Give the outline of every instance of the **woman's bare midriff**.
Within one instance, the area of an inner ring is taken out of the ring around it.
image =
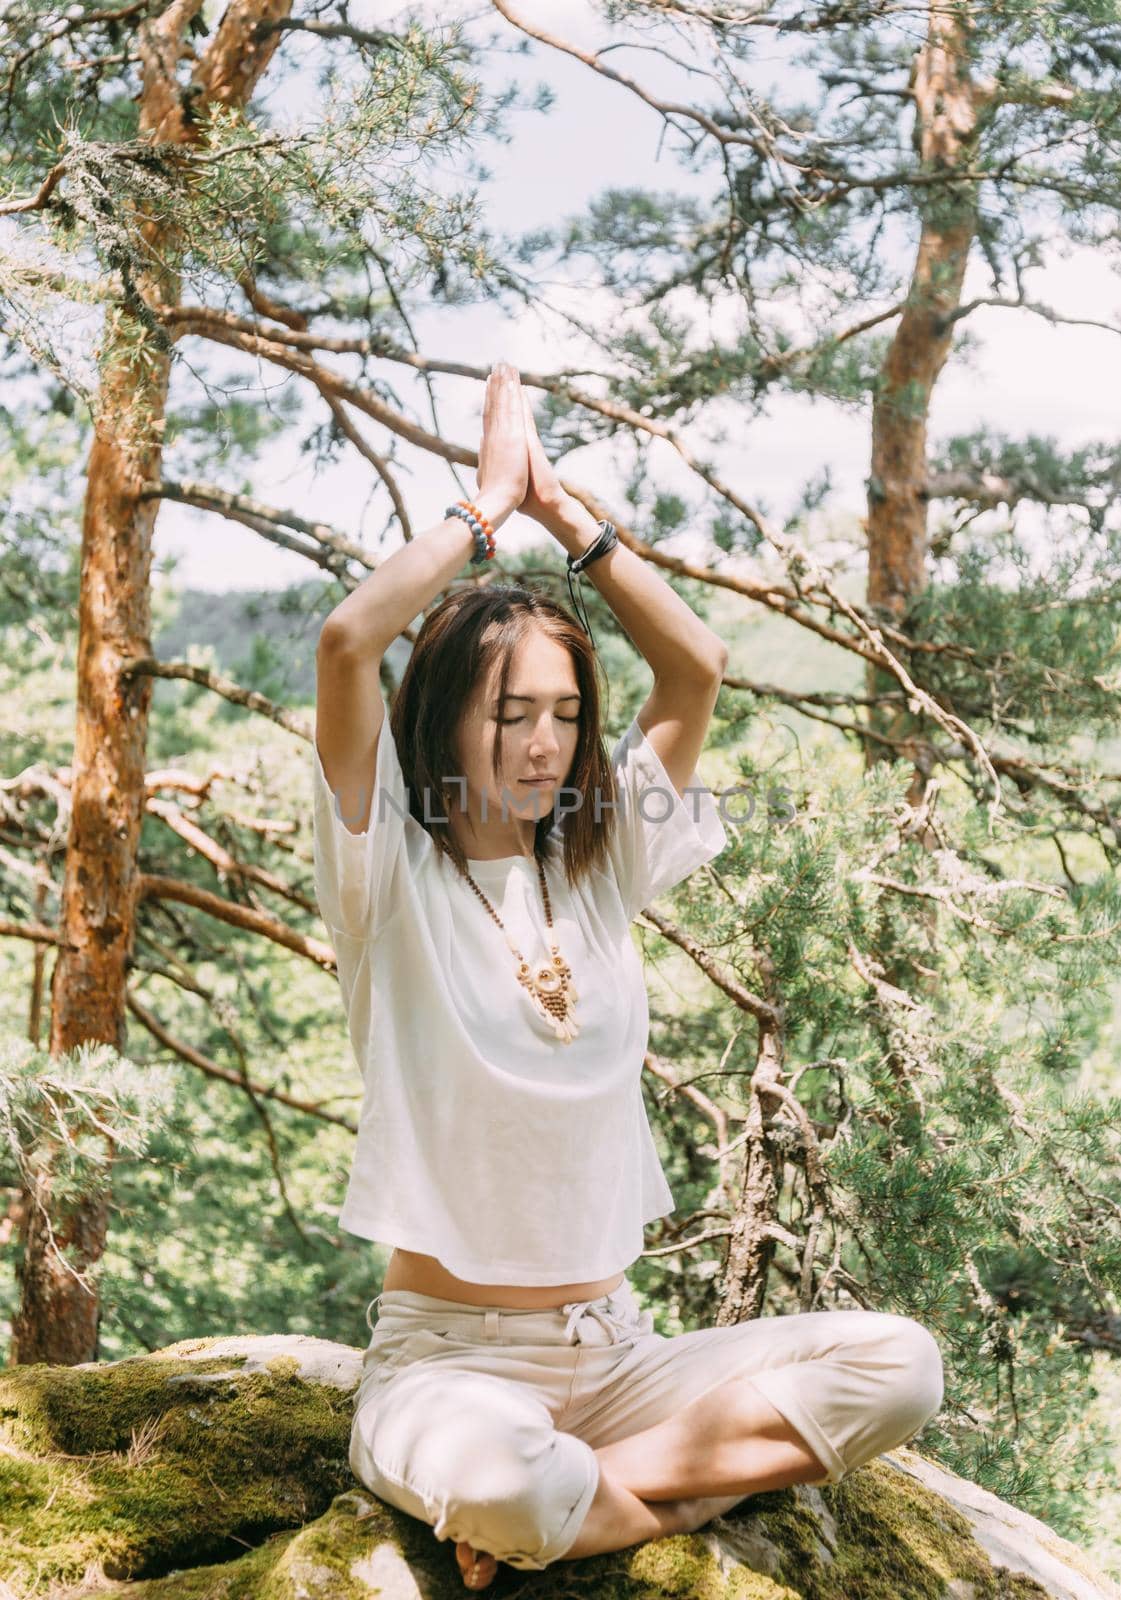
[[[622,1284],[625,1275],[621,1272],[603,1280],[568,1284],[522,1287],[481,1284],[460,1279],[451,1273],[433,1256],[395,1247],[393,1251],[383,1281],[383,1291],[403,1289],[439,1298],[461,1301],[473,1305],[504,1306],[513,1309],[536,1309],[557,1307],[569,1302],[597,1298]]]

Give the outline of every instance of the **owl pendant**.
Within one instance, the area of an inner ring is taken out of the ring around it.
[[[564,1043],[572,1042],[580,1029],[573,1014],[573,1007],[578,995],[571,981],[572,972],[554,944],[552,959],[538,964],[533,969],[525,960],[519,965],[518,978],[528,991],[531,999],[545,1020],[550,1023],[558,1040]]]

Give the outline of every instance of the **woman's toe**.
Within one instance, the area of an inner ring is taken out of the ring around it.
[[[467,1541],[462,1541],[456,1544],[456,1556],[466,1585],[473,1590],[482,1589],[492,1582],[497,1572],[497,1560],[488,1553],[474,1550]]]

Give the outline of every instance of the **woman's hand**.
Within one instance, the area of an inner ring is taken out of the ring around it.
[[[518,372],[507,362],[498,362],[492,368],[487,380],[484,404],[483,432],[480,446],[477,478],[479,497],[507,513],[519,507],[526,493],[528,482],[528,459],[522,388]]]
[[[518,510],[550,528],[564,519],[566,513],[574,509],[577,513],[582,509],[563,488],[552,465],[546,455],[538,434],[528,396],[523,389],[521,395],[524,412],[524,425],[528,451],[529,479],[525,495],[518,506]]]

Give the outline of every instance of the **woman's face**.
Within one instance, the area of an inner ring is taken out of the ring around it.
[[[498,662],[491,677],[469,705],[459,732],[460,772],[466,780],[470,817],[487,840],[512,841],[517,849],[524,840],[527,821],[531,841],[533,823],[550,811],[556,792],[568,779],[578,740],[581,704],[574,663],[568,650],[544,632],[533,628],[513,651],[506,700],[500,708],[497,699]],[[496,741],[502,755],[503,779],[496,784],[491,768]],[[550,781],[537,785],[524,781],[539,773]],[[481,816],[481,796],[488,797],[485,822]],[[506,816],[502,812],[503,788],[508,791]],[[457,803],[463,785],[457,785],[453,794]]]

